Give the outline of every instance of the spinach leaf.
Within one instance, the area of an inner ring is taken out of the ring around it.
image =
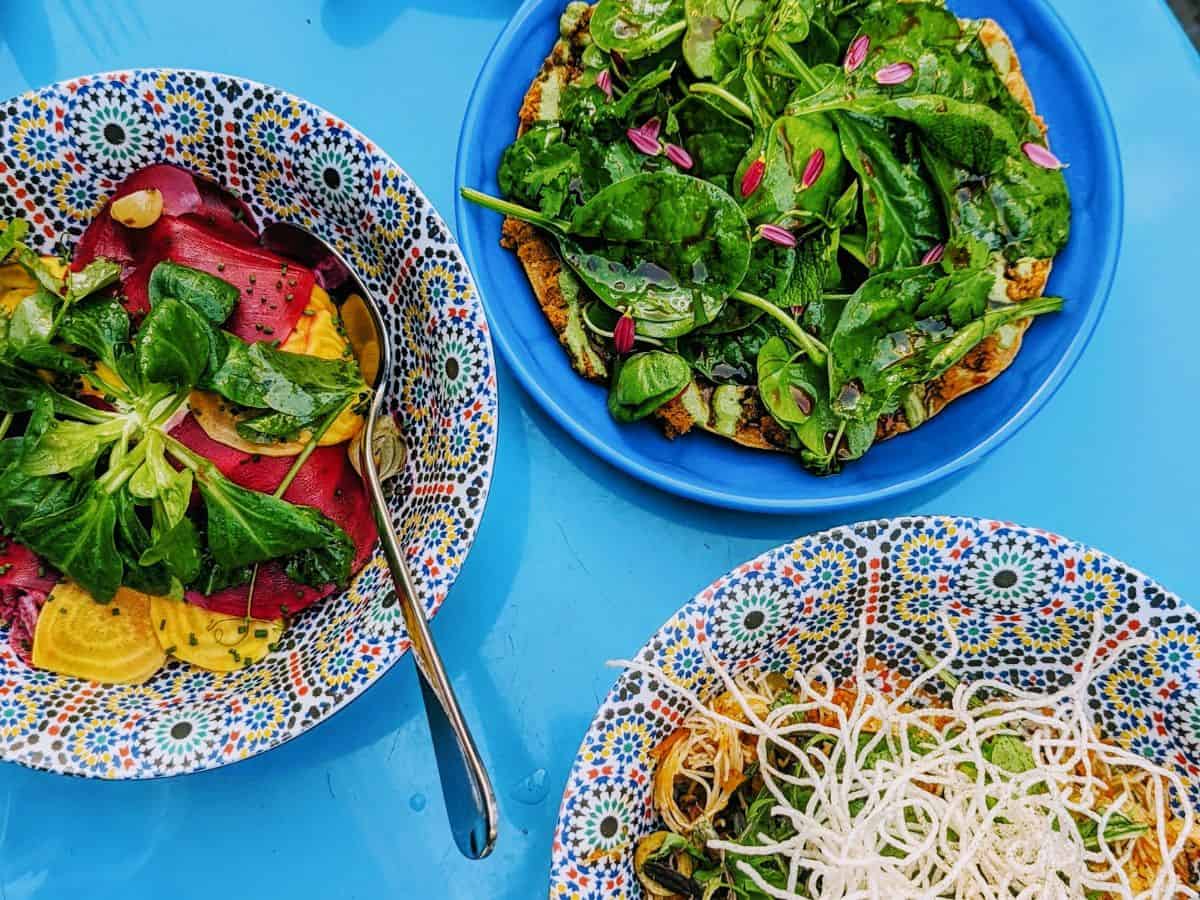
[[[566,202],[572,182],[581,177],[581,159],[579,150],[563,142],[563,130],[559,125],[547,124],[532,128],[504,151],[497,175],[499,185],[505,196],[518,202],[537,208],[546,216],[559,216]]]
[[[782,338],[774,337],[767,341],[760,350],[757,360],[757,374],[759,393],[764,404],[775,419],[784,426],[799,426],[807,421],[818,399],[822,394],[821,387],[814,383],[807,366],[797,365],[800,356]]]
[[[595,85],[571,85],[564,91],[561,107],[561,122],[568,126],[571,134],[569,143],[576,145],[580,136],[589,135],[604,141],[625,143],[625,132],[628,127],[642,124],[651,118],[665,116],[668,106],[664,85],[672,78],[672,66],[666,65],[656,68],[632,81],[618,98],[611,100]]]
[[[158,430],[151,430],[142,438],[146,443],[145,460],[134,472],[128,483],[128,491],[133,497],[146,502],[157,501],[155,526],[160,532],[171,529],[185,517],[191,498],[194,480],[193,474],[190,469],[176,469],[165,459],[163,436]]]
[[[682,47],[682,55],[696,78],[721,82],[737,70],[741,64],[743,39],[747,36],[739,33],[747,24],[755,21],[762,15],[763,0],[686,0],[685,7],[687,28]]]
[[[173,298],[163,298],[151,308],[144,319],[135,341],[137,368],[142,378],[151,383],[168,383],[184,389],[199,383],[206,372],[212,368],[219,355],[220,336],[199,312],[184,302]]]
[[[749,166],[760,158],[766,165],[761,185],[751,196],[743,201],[743,209],[751,222],[774,221],[794,210],[801,210],[821,214],[825,213],[830,203],[843,189],[843,152],[838,136],[827,118],[786,116],[776,120],[765,132],[759,132],[737,171],[735,181],[740,182]],[[824,155],[824,168],[814,184],[805,189],[802,179],[811,157],[818,152]]]
[[[29,230],[28,222],[21,218],[15,218],[7,221],[4,228],[0,230],[0,262],[2,262],[18,247],[28,234]]]
[[[732,177],[750,148],[754,132],[746,122],[729,114],[720,106],[708,97],[692,94],[677,103],[671,110],[669,130],[677,135],[677,140],[692,157],[694,164],[691,173],[715,184],[727,191],[732,191]]]
[[[36,515],[23,522],[19,530],[22,542],[90,593],[94,599],[102,603],[110,601],[122,584],[124,567],[116,546],[116,508],[112,497],[94,483],[79,501],[67,507]]]
[[[200,386],[215,391],[239,406],[273,411],[292,418],[285,427],[290,431],[309,424],[354,398],[367,396],[367,389],[355,362],[347,359],[331,360],[286,352],[261,342],[250,344],[226,332],[226,355],[221,364]]]
[[[207,541],[213,560],[221,568],[236,569],[321,546],[328,538],[331,523],[319,512],[239,486],[221,475],[214,465],[206,461],[198,464],[195,470],[197,482],[206,507]]]
[[[750,385],[756,383],[756,364],[761,349],[768,340],[782,336],[782,328],[774,319],[763,317],[736,331],[725,333],[717,333],[707,329],[695,332],[680,339],[677,350],[694,370],[716,384]],[[728,308],[752,309],[741,303]]]
[[[68,306],[116,283],[121,276],[121,267],[115,261],[103,258],[98,258],[89,263],[81,271],[71,271],[67,273],[65,287],[61,294]]]
[[[787,107],[791,116],[805,116],[836,111],[849,112],[864,116],[896,119],[907,122],[920,131],[925,141],[948,159],[974,172],[988,174],[1000,170],[1006,159],[1020,153],[1017,135],[1008,120],[1001,114],[982,104],[967,103],[946,96],[931,94],[895,97],[876,92],[857,94],[849,91],[841,75],[822,90]]]
[[[332,584],[342,587],[347,585],[351,577],[356,548],[354,542],[344,530],[326,518],[322,523],[325,534],[322,542],[316,546],[303,550],[287,559],[284,568],[288,577],[297,582],[320,588]]]
[[[686,360],[676,354],[655,350],[635,354],[624,360],[617,368],[608,400],[609,411],[618,422],[632,422],[646,417],[680,393],[691,380],[691,370]]]
[[[931,147],[924,147],[922,156],[940,195],[953,235],[969,236],[981,241],[990,249],[1001,253],[1010,264],[1025,258],[1051,259],[1066,246],[1070,233],[1071,207],[1063,172],[1040,168],[1021,155],[1006,158],[1000,172],[984,178],[952,163]]]
[[[831,340],[830,388],[835,410],[845,418],[874,422],[889,404],[894,405],[905,387],[936,378],[989,335],[1005,324],[1062,308],[1059,298],[1045,298],[995,307],[957,328],[944,316],[922,316],[922,308],[945,306],[945,298],[961,287],[977,293],[985,278],[995,282],[995,274],[981,276],[968,270],[946,274],[932,266],[892,271],[871,277],[849,300]]]
[[[168,260],[157,264],[151,273],[148,284],[148,294],[152,308],[166,298],[173,298],[186,304],[200,314],[211,324],[220,325],[230,316],[239,297],[238,289],[232,284],[208,273],[174,263]]]
[[[14,310],[9,320],[7,339],[9,345],[18,350],[31,344],[47,342],[51,338],[58,299],[48,291],[40,290],[20,301]]]
[[[178,580],[181,585],[190,586],[199,574],[201,560],[199,535],[191,519],[183,518],[168,530],[161,532],[154,537],[152,543],[140,556],[138,562],[143,566],[161,564],[172,577]]]
[[[70,309],[63,315],[59,329],[59,336],[68,343],[86,349],[110,368],[116,369],[118,348],[129,341],[130,321],[128,314],[119,302],[110,298],[96,298],[81,302]]]
[[[884,123],[842,114],[836,120],[845,157],[859,177],[867,234],[866,264],[874,272],[916,264],[930,248],[943,240],[945,232],[939,201],[924,178],[920,160],[908,139],[893,137]]]
[[[712,321],[746,275],[750,257],[749,225],[736,201],[715,185],[689,176],[661,172],[638,175],[609,186],[576,210],[569,223],[551,219],[536,212],[465,188],[462,196],[494,210],[539,225],[557,238],[563,259],[601,300],[615,309],[626,311],[635,319],[640,333],[653,337],[676,337]]]
[[[595,44],[607,52],[617,51],[629,59],[636,59],[657,52],[680,38],[686,28],[683,0],[599,0],[592,14],[589,31]]]

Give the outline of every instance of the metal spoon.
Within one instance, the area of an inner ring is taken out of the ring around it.
[[[498,812],[494,791],[437,650],[405,560],[405,556],[389,516],[377,459],[377,443],[399,443],[387,448],[385,466],[393,472],[402,465],[404,448],[402,437],[396,429],[377,428],[385,393],[383,388],[393,367],[393,344],[385,338],[383,319],[378,305],[349,266],[345,267],[355,281],[362,307],[355,319],[370,324],[377,357],[373,372],[363,371],[375,391],[362,434],[358,469],[366,485],[417,666],[451,830],[461,852],[470,859],[482,859],[492,851],[497,835]],[[340,255],[315,235],[285,223],[273,223],[263,234],[287,244],[303,246],[314,242],[346,266]]]

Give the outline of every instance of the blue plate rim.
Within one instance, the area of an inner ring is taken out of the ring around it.
[[[1056,393],[1082,356],[1093,335],[1110,297],[1124,238],[1125,194],[1122,158],[1111,109],[1095,69],[1075,37],[1048,0],[1026,0],[1045,16],[1082,70],[1090,94],[1101,114],[1099,123],[1105,139],[1099,151],[1112,175],[1109,186],[1114,198],[1115,218],[1113,235],[1105,247],[1096,294],[1083,321],[1052,370],[1023,405],[997,429],[970,448],[923,473],[878,488],[830,497],[751,497],[706,487],[668,475],[644,463],[635,455],[607,443],[584,426],[542,385],[505,329],[496,327],[492,316],[492,339],[524,388],[555,421],[579,442],[610,464],[662,490],[690,500],[735,510],[779,514],[812,513],[855,508],[886,500],[942,480],[986,457],[1016,435]],[[483,93],[499,72],[501,58],[521,33],[528,19],[544,4],[563,0],[525,0],[494,42],[471,91],[458,142],[454,184],[458,242],[473,272],[481,270],[475,232],[468,227],[468,202],[462,196],[471,139],[484,123]],[[479,286],[485,311],[490,308],[489,293]]]

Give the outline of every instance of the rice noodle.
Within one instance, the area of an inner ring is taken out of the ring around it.
[[[1076,900],[1093,893],[1125,900],[1171,900],[1200,897],[1176,872],[1176,861],[1200,832],[1184,783],[1176,773],[1099,738],[1086,708],[1089,685],[1119,661],[1119,653],[1099,659],[1104,623],[1098,620],[1078,675],[1067,688],[1041,695],[992,679],[958,684],[948,706],[926,691],[954,662],[961,650],[949,624],[950,653],[899,691],[877,685],[868,670],[868,626],[860,626],[851,705],[837,702],[835,678],[823,664],[793,678],[791,701],[771,708],[747,677],[735,678],[704,652],[737,708],[727,716],[653,666],[639,661],[612,663],[659,678],[693,707],[687,738],[721,749],[711,789],[700,767],[676,765],[682,774],[706,788],[705,819],[728,801],[728,773],[743,742],[774,802],[772,816],[789,821],[796,835],[780,842],[762,833],[755,845],[705,837],[710,852],[738,855],[735,866],[767,896],[789,900],[897,900],[944,897],[966,900]],[[1018,736],[1034,755],[1034,769],[1016,775],[988,760],[983,745],[1002,735]],[[1119,813],[1135,819],[1140,810],[1150,829],[1145,836],[1108,843],[1103,836],[1111,818]],[[745,858],[777,855],[787,861],[787,887],[771,886]],[[1095,822],[1099,849],[1088,850],[1077,822]],[[803,808],[793,807],[784,791],[790,787],[812,791]],[[667,816],[671,829],[688,834],[695,822]],[[656,775],[655,804],[660,811],[671,805]],[[883,759],[868,758],[877,747],[889,751]],[[1120,654],[1147,642],[1126,642]],[[788,772],[776,764],[786,753]]]

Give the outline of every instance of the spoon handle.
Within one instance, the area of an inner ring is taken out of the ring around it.
[[[361,454],[362,468],[384,551],[390,570],[417,666],[448,816],[455,841],[463,854],[472,859],[482,859],[492,851],[497,835],[498,809],[490,780],[465,720],[435,644],[390,518],[373,453],[375,424],[378,411],[378,397],[368,416]]]

